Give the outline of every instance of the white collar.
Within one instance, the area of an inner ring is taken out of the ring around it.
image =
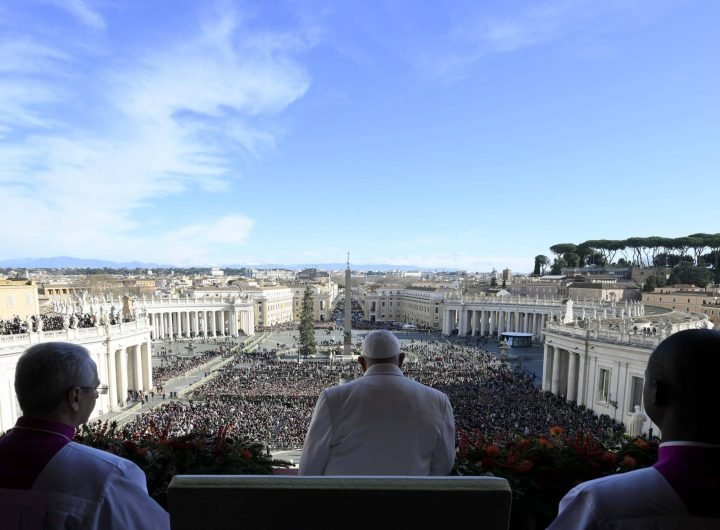
[[[668,441],[660,444],[659,447],[683,446],[694,447],[700,447],[707,448],[720,449],[720,445],[716,444],[711,444],[702,442],[686,441]]]

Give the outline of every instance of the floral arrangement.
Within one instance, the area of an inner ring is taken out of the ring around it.
[[[560,426],[551,428],[547,436],[532,436],[524,437],[510,434],[490,436],[477,432],[459,431],[459,443],[454,475],[491,475],[506,478],[512,490],[511,529],[527,529],[544,528],[555,518],[560,500],[572,487],[587,480],[649,466],[657,461],[658,443],[640,438],[633,438],[623,435],[614,435],[604,442],[588,434],[579,434],[569,438]]]
[[[98,449],[104,450],[130,460],[137,464],[146,473],[148,493],[163,506],[167,509],[167,488],[173,476],[177,474],[273,474],[275,468],[289,467],[289,462],[274,460],[265,451],[261,443],[226,436],[226,431],[223,427],[213,435],[191,434],[180,437],[168,437],[167,431],[162,431],[152,424],[143,433],[141,438],[132,440],[123,435],[115,422],[104,422],[98,421],[88,425],[84,425],[76,432],[75,441]]]

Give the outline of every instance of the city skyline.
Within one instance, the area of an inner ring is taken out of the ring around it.
[[[719,139],[720,39],[714,27],[720,4],[677,0],[500,2],[483,3],[458,1],[436,6],[413,2],[208,2],[97,2],[86,0],[33,0],[0,7],[0,205],[7,227],[0,231],[0,259],[65,255],[116,261],[137,261],[186,266],[274,263],[336,263],[351,249],[351,261],[474,271],[531,271],[535,254],[547,254],[555,243],[655,235],[670,237],[717,231],[714,210],[701,203],[720,166]]]

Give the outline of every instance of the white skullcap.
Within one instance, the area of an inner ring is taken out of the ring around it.
[[[367,358],[374,359],[386,359],[400,355],[400,342],[394,334],[386,330],[376,330],[369,333],[362,342],[362,355]]]

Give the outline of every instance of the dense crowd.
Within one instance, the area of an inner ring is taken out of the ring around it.
[[[161,387],[169,380],[180,376],[187,372],[196,368],[223,354],[223,350],[209,350],[195,356],[187,358],[178,357],[174,358],[168,357],[162,357],[160,366],[156,366],[152,368],[152,374],[153,382],[156,387]]]
[[[10,319],[0,320],[0,335],[19,334],[24,333],[44,331],[56,331],[64,329],[86,328],[90,328],[102,323],[102,318],[95,314],[75,312],[70,314],[63,314],[51,313],[39,315],[33,315],[23,319],[16,315]],[[105,321],[111,325],[132,321],[133,317],[129,315],[122,316],[120,312],[105,316]]]
[[[125,427],[125,435],[140,438],[152,423],[173,436],[199,431],[212,435],[221,426],[228,428],[228,433],[264,442],[273,447],[301,447],[309,424],[317,397],[323,389],[359,377],[362,372],[356,363],[314,364],[276,361],[270,352],[238,356],[233,362],[195,392],[192,401],[165,403]],[[418,341],[402,347],[408,358],[402,368],[409,377],[447,393],[453,405],[458,428],[469,430],[478,429],[490,436],[509,432],[524,435],[546,434],[552,426],[562,426],[570,436],[577,432],[591,432],[603,439],[615,431],[623,432],[624,427],[606,415],[598,417],[590,410],[569,403],[561,397],[542,392],[527,373],[515,372],[497,361],[496,357],[473,345],[438,343],[434,341]]]

